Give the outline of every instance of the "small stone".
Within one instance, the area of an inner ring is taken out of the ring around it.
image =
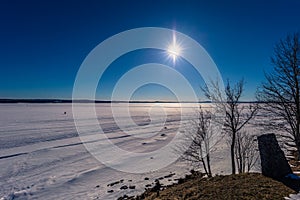
[[[128,186],[125,185],[119,188],[122,190],[124,190],[128,189]]]
[[[113,186],[120,183],[120,181],[116,181],[116,182],[111,183],[106,186],[110,187],[108,186]]]
[[[126,195],[122,196],[124,197],[120,197],[116,200],[124,200],[130,198]]]
[[[169,178],[175,175],[175,173],[171,173],[168,175],[164,176],[164,178]]]
[[[133,185],[134,186],[129,186],[129,189],[135,189],[137,187]]]

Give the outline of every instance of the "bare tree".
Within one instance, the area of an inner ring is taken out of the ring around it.
[[[249,104],[243,104],[239,102],[243,92],[244,83],[243,79],[232,86],[228,80],[224,92],[220,91],[218,83],[213,83],[210,87],[206,86],[203,90],[205,94],[209,99],[215,103],[219,110],[223,110],[225,114],[225,118],[223,122],[223,127],[224,132],[229,136],[230,140],[230,148],[231,158],[232,174],[236,174],[235,155],[235,148],[237,137],[238,132],[256,115],[258,109],[257,105]],[[225,97],[221,94],[225,93]]]
[[[257,99],[262,102],[262,110],[268,118],[264,124],[269,130],[274,130],[282,136],[286,145],[295,147],[297,149],[298,155],[300,155],[300,86],[300,51],[299,32],[292,35],[289,35],[275,46],[273,55],[271,58],[271,62],[274,68],[273,73],[265,74],[266,80],[262,84],[257,93]],[[300,159],[300,156],[297,157]]]
[[[258,158],[255,135],[252,135],[245,131],[238,131],[237,136],[235,148],[236,161],[239,174],[240,173],[242,173],[249,172],[256,162]]]
[[[211,140],[213,136],[213,131],[211,127],[212,116],[209,110],[204,111],[202,107],[200,106],[197,112],[197,118],[192,121],[192,125],[189,131],[186,132],[185,136],[185,140],[189,140],[185,144],[190,144],[181,159],[188,161],[194,166],[199,167],[200,165],[203,166],[205,173],[210,178],[212,175],[210,160],[210,154],[212,150],[212,145]],[[180,146],[178,150],[180,151],[183,148]]]

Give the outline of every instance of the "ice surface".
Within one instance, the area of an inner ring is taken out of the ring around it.
[[[292,194],[288,196],[290,197],[286,197],[283,199],[288,200],[300,200],[300,193],[298,194]]]
[[[146,184],[153,184],[155,179],[175,173],[172,177],[160,181],[165,184],[170,184],[177,178],[184,176],[190,169],[187,164],[179,161],[157,171],[139,174],[120,172],[102,164],[86,150],[79,137],[74,123],[71,104],[0,104],[0,199],[103,199],[115,199],[125,194],[134,195],[143,192]],[[163,147],[173,138],[177,131],[180,120],[187,122],[194,116],[195,104],[185,104],[184,109],[191,113],[180,118],[180,107],[176,104],[161,104],[167,114],[166,121],[159,134],[155,134],[157,130],[157,126],[162,126],[154,120],[150,121],[149,110],[154,104],[147,104],[130,104],[130,113],[137,126],[133,127],[129,126],[130,135],[124,134],[114,121],[110,109],[110,104],[97,104],[96,109],[98,120],[103,130],[112,143],[125,150],[135,152],[147,152]],[[223,142],[212,155],[213,171],[219,174],[230,172],[230,162],[227,144]],[[150,158],[127,158],[117,159],[112,156],[111,161],[112,165],[125,165],[125,163],[142,161]],[[122,185],[135,185],[136,189],[119,190]],[[90,129],[91,135],[97,134],[97,130]],[[107,185],[121,180],[121,182],[112,186]],[[84,119],[86,124],[90,123],[88,118]],[[104,147],[102,152],[106,152],[109,148]],[[82,104],[82,113],[86,105]],[[152,158],[153,162],[157,162],[156,158]],[[91,142],[95,142],[91,136]],[[107,192],[114,189],[112,193]],[[146,176],[150,180],[145,180]]]

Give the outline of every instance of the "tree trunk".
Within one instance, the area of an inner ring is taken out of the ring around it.
[[[243,158],[245,157],[242,156],[241,149],[241,141],[239,141],[240,138],[238,138],[238,153],[239,159],[239,163],[236,163],[239,165],[238,170],[239,173],[242,173],[243,167]]]
[[[212,174],[210,164],[210,156],[208,152],[207,156],[206,160],[207,159],[208,176],[208,177],[212,177]]]
[[[208,177],[209,175],[209,173],[206,166],[204,158],[202,156],[201,161],[203,165],[204,171],[205,169],[205,173]]]
[[[235,135],[236,137],[235,131],[232,136],[231,151],[231,160],[232,170],[232,174],[235,174],[236,171],[235,166],[235,151],[234,153],[235,149]]]

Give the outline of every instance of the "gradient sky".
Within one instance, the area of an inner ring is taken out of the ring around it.
[[[255,90],[264,79],[264,71],[270,71],[272,67],[270,61],[274,45],[289,33],[300,31],[300,0],[264,1],[208,1],[204,0],[192,1],[171,1],[167,0],[159,1],[142,0],[138,1],[60,1],[56,0],[28,1],[1,0],[0,8],[0,98],[71,98],[73,83],[81,63],[91,50],[101,42],[113,35],[129,29],[141,27],[163,27],[177,30],[195,39],[206,49],[217,65],[224,80],[229,79],[234,82],[244,77],[246,83],[245,87],[244,100],[254,99]],[[135,65],[150,62],[158,62],[164,64],[171,64],[159,50],[147,50],[128,53],[113,63],[103,77],[104,85],[98,88],[97,99],[108,99],[116,79]],[[139,89],[134,95],[133,99],[148,100],[159,99],[164,100],[173,99],[169,91],[156,85],[150,85]],[[197,76],[187,62],[182,60],[176,64],[177,69],[187,77],[201,98],[199,86],[203,84],[201,77]]]

